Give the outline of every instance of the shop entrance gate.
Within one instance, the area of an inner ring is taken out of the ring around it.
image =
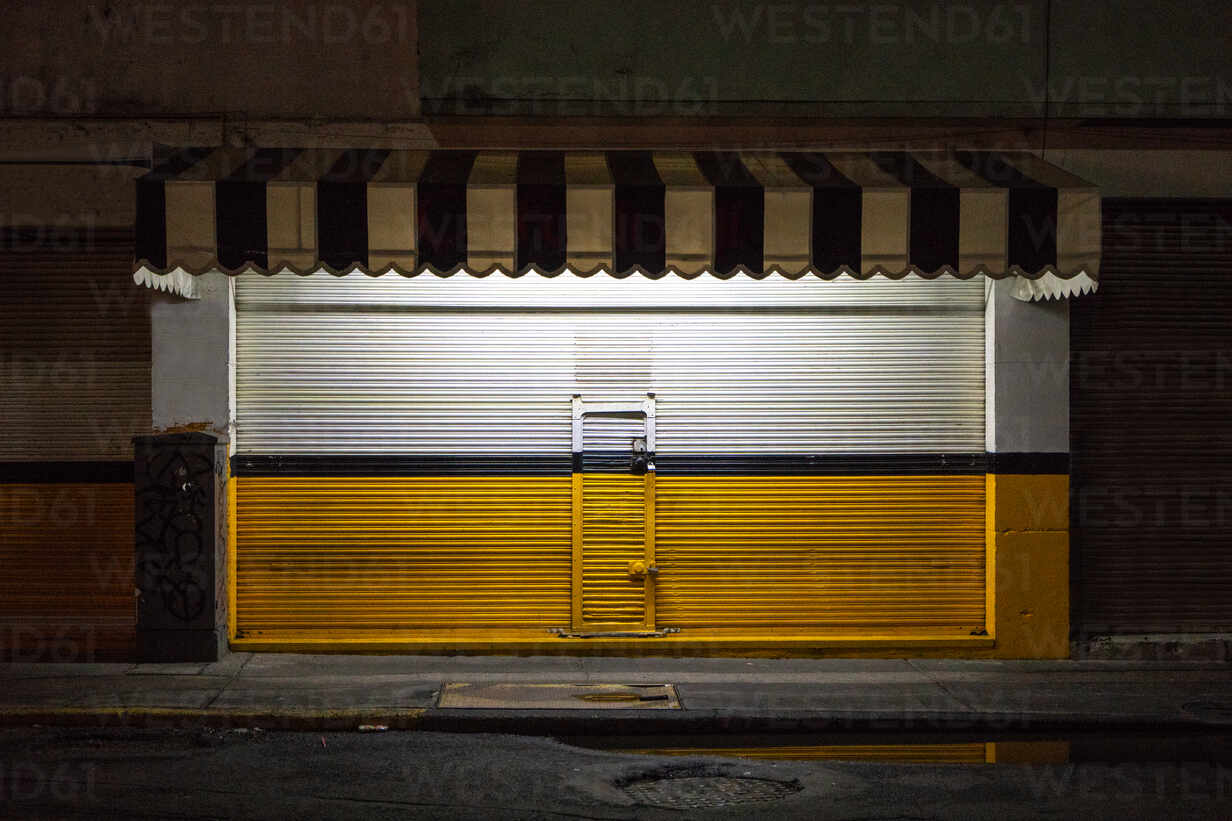
[[[573,537],[572,624],[574,632],[651,632],[655,631],[654,585],[659,571],[655,561],[655,399],[651,393],[638,402],[588,402],[579,394],[572,399],[572,441],[573,463],[572,492]]]

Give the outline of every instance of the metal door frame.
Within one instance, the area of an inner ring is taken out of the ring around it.
[[[576,631],[598,629],[628,630],[630,625],[585,621],[583,617],[583,516],[584,494],[582,456],[584,452],[584,421],[586,416],[631,417],[641,416],[644,421],[648,463],[643,477],[644,497],[644,528],[643,559],[647,572],[642,576],[644,601],[642,630],[655,631],[655,581],[658,571],[655,561],[655,502],[656,498],[655,435],[655,394],[648,392],[642,402],[586,402],[576,393],[572,398],[572,452],[574,460],[572,476],[572,580],[571,599],[572,629]]]

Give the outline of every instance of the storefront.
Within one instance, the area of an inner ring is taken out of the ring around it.
[[[217,351],[234,385],[228,597],[232,646],[254,649],[520,649],[563,652],[879,652],[1057,656],[1068,641],[1065,521],[1067,473],[1065,403],[1057,436],[1057,402],[1020,382],[1023,363],[1068,359],[1065,300],[1096,289],[1100,254],[1099,194],[1089,185],[1029,154],[858,152],[422,152],[375,150],[185,150],[138,182],[137,282],[170,292],[167,308],[201,297],[200,282],[230,275],[222,297],[234,348]]]

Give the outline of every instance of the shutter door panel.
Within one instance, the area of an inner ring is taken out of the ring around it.
[[[131,280],[132,240],[128,231],[91,230],[55,232],[42,243],[8,232],[0,250],[0,415],[6,424],[0,454],[10,480],[0,485],[0,656],[20,660],[85,661],[131,657],[135,646],[133,482],[98,480],[100,474],[131,478],[132,436],[150,431],[150,344],[147,289],[136,287]]]
[[[985,601],[984,476],[932,477],[756,477],[658,478],[656,557],[661,571],[657,585],[657,625],[661,627],[759,628],[819,626],[876,628],[915,627],[977,629],[983,626]]]
[[[582,479],[583,509],[582,541],[583,571],[582,616],[586,623],[626,624],[637,625],[643,623],[645,594],[642,580],[630,578],[628,571],[629,563],[645,557],[645,483],[643,477],[588,472]]]
[[[1232,442],[1224,432],[1232,410],[1232,361],[1229,357],[1228,325],[1232,310],[1232,201],[1186,200],[1105,200],[1104,258],[1098,298],[1076,301],[1071,312],[1072,506],[1076,586],[1076,627],[1081,634],[1232,631]]]
[[[524,512],[494,519],[473,502],[493,477],[457,484],[447,497],[359,491],[357,481],[392,487],[390,479],[245,477],[239,480],[239,626],[241,634],[330,627],[569,626],[571,395],[589,402],[638,402],[654,391],[657,407],[659,624],[686,629],[909,626],[969,630],[984,626],[984,479],[965,476],[777,476],[774,457],[983,454],[984,283],[949,280],[855,281],[644,278],[311,278],[238,279],[237,453],[293,462],[295,457],[442,458],[453,468],[473,462],[492,465],[549,457],[564,467],[552,490]],[[425,515],[453,517],[439,538],[404,512],[408,504]],[[362,565],[364,578],[334,586],[330,574]],[[641,534],[632,513],[611,532]],[[623,597],[599,615],[616,622]],[[756,479],[733,471],[732,465],[756,466]],[[465,535],[480,525],[487,528],[481,541]]]
[[[640,475],[630,475],[633,439],[646,436],[647,424],[644,417],[585,416],[582,421],[583,472],[581,476],[581,559],[582,567],[581,616],[584,623],[638,625],[645,621],[645,589],[643,580],[629,577],[629,563],[646,558],[646,478]],[[587,338],[592,345],[580,358],[594,366],[598,354],[607,351],[613,356],[625,355],[635,368],[639,366],[649,375],[648,347],[634,338],[614,339],[611,346],[604,346],[602,335]],[[614,370],[609,363],[591,372],[602,381],[602,376]]]
[[[569,477],[511,478],[250,478],[237,478],[237,624],[245,637],[293,630],[387,630],[425,628],[562,626],[570,621],[571,493]]]

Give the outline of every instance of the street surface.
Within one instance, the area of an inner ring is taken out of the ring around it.
[[[276,732],[245,729],[102,729],[37,728],[0,730],[0,816],[19,818],[271,818],[593,819],[772,818],[797,819],[1070,819],[1226,819],[1232,817],[1232,766],[1208,760],[1061,764],[893,764],[761,760],[704,756],[662,757],[583,749],[542,737],[414,732]],[[688,810],[647,805],[646,795],[694,803]],[[764,800],[713,806],[750,797]]]

